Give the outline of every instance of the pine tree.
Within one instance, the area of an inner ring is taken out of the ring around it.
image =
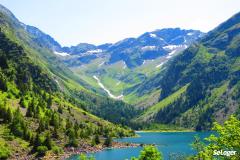
[[[19,103],[22,108],[26,108],[26,106],[24,104],[24,99],[25,98],[21,97]]]
[[[78,138],[79,137],[78,130],[79,132],[79,127],[78,123],[74,123],[74,129],[75,137]]]
[[[60,105],[58,108],[58,113],[62,114],[63,112],[63,107]]]
[[[58,129],[60,126],[60,120],[58,119],[60,119],[57,113],[55,112],[54,111],[51,115],[50,124],[51,125]]]
[[[35,108],[34,106],[34,118],[39,118],[40,116],[40,106],[38,104]]]
[[[38,148],[37,147],[42,145],[41,142],[40,136],[39,133],[37,133],[34,140],[34,144],[32,145],[34,145],[34,149]]]
[[[41,118],[39,122],[39,125],[37,130],[39,134],[40,133],[43,132],[45,129],[45,123],[43,119]]]
[[[13,119],[13,115],[11,110],[8,106],[7,108],[3,106],[2,105],[0,109],[1,113],[0,117],[2,117],[4,122],[7,123],[11,123]]]
[[[95,144],[99,144],[100,143],[100,139],[98,134],[97,133],[94,137]]]
[[[50,133],[48,132],[46,136],[46,138],[44,142],[44,145],[48,147],[49,150],[51,150],[53,145],[53,143],[51,139]]]
[[[27,109],[26,116],[29,117],[33,117],[33,112],[34,108],[32,102],[28,107]]]
[[[20,137],[23,137],[23,126],[25,125],[24,120],[20,112],[20,108],[18,106],[18,108],[14,113],[13,119],[11,125],[10,123],[10,128],[13,133],[14,134]]]
[[[3,73],[0,72],[0,90],[5,91],[3,92],[7,91],[7,82],[3,74]],[[1,70],[1,66],[0,68]]]
[[[57,128],[55,126],[53,132],[53,137],[57,139],[59,138],[59,132]]]
[[[112,138],[109,134],[105,140],[104,145],[108,147],[110,147],[112,144]]]
[[[47,101],[47,107],[50,108],[51,108],[51,107],[53,103],[53,102],[52,98],[53,100],[52,96],[49,96],[48,100]]]
[[[68,134],[69,141],[68,145],[70,146],[77,147],[78,145],[78,144],[77,140],[75,136],[74,129],[72,128],[71,127],[68,131],[67,136]]]
[[[68,118],[66,121],[66,129],[72,128],[73,124],[72,123]]]

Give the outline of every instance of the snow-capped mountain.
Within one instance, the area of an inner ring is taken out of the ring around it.
[[[157,58],[161,56],[169,56],[168,58],[175,54],[184,49],[193,42],[204,35],[202,32],[195,30],[186,30],[178,28],[169,28],[165,29],[158,30],[151,32],[147,32],[137,38],[128,39],[121,41],[109,48],[108,52],[110,52],[111,56],[108,63],[114,63],[120,60],[124,60],[128,67],[131,68],[138,66],[142,64],[144,60],[149,60]]]
[[[76,46],[68,47],[63,47],[63,52],[70,53],[71,55],[75,55],[72,60],[71,58],[65,61],[66,63],[71,62],[69,65],[78,65],[82,63],[88,63],[92,60],[97,58],[106,56],[109,57],[107,63],[111,64],[115,63],[119,61],[124,61],[128,68],[133,68],[142,65],[145,60],[150,60],[155,59],[162,56],[166,56],[167,59],[171,58],[175,54],[176,54],[185,49],[192,43],[204,35],[205,34],[197,30],[186,30],[178,28],[168,28],[166,29],[156,30],[152,32],[147,32],[140,36],[136,38],[127,38],[113,44],[106,44],[97,46],[90,44],[83,43]]]
[[[174,55],[185,49],[192,43],[204,35],[201,31],[195,30],[188,30],[177,28],[169,28],[156,30],[151,32],[147,32],[143,34],[136,38],[127,38],[113,44],[109,43],[97,46],[92,44],[85,43],[81,43],[76,46],[67,47],[63,47],[51,37],[41,31],[35,27],[25,25],[25,29],[34,36],[36,42],[47,48],[52,49],[55,54],[63,60],[67,65],[72,66],[76,66],[91,62],[93,60],[100,57],[107,57],[106,64],[112,64],[121,61],[125,62],[128,68],[133,68],[139,66],[143,64],[145,60],[153,60],[160,57],[166,57],[166,59],[170,59]]]

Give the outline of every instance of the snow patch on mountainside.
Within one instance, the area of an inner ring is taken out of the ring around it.
[[[62,91],[64,91],[64,88],[62,87],[57,79],[54,79],[57,84]]]
[[[90,50],[86,52],[88,53],[101,53],[103,51],[101,49],[97,49],[95,50]]]
[[[170,56],[176,53],[177,50],[174,50],[170,52],[169,55]]]
[[[145,59],[142,64],[143,66],[146,62],[146,61]]]
[[[102,61],[104,62],[102,62],[97,66],[100,67],[106,62]]]
[[[173,50],[174,49],[181,47],[183,45],[166,45],[168,46],[164,46],[163,49]]]
[[[123,67],[123,69],[126,69],[127,66],[124,60],[123,64],[124,62]]]
[[[184,38],[184,43],[188,42],[187,41],[185,37]]]
[[[157,37],[156,34],[150,33],[150,35],[149,33],[150,37],[155,38]]]
[[[168,50],[169,51],[170,49],[170,51],[178,49],[186,49],[188,46],[184,44],[185,45],[168,45],[163,47],[163,49]]]
[[[194,32],[191,32],[186,34],[189,36],[195,35],[194,34]]]
[[[110,97],[114,99],[119,99],[117,100],[123,99],[123,95],[116,96],[114,95],[103,85],[98,77],[94,75],[93,77],[97,82],[100,87],[105,91],[106,91],[109,96]]]
[[[165,41],[163,38],[159,37],[158,36],[159,40],[164,41]]]
[[[70,54],[64,52],[60,52],[54,51],[54,54],[61,56],[69,56]]]
[[[155,50],[156,48],[156,46],[145,46],[141,48],[141,50],[146,51],[151,50]]]
[[[162,63],[161,63],[155,67],[157,68],[161,67],[164,63],[163,61]]]

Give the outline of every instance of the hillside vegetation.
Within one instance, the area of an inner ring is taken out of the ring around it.
[[[148,92],[157,88],[161,90],[158,103],[145,111],[145,113],[138,118],[144,121],[148,121],[151,111],[151,120],[159,123],[179,125],[183,127],[192,128],[199,130],[210,129],[214,121],[217,121],[221,123],[232,114],[239,116],[240,88],[240,70],[239,66],[240,54],[240,13],[238,13],[209,33],[199,42],[194,44],[177,56],[167,64],[166,69],[161,73],[151,79],[148,80],[136,89],[141,93],[147,88]],[[187,86],[185,90],[177,99],[172,99],[169,103],[169,98],[175,95],[183,86]],[[160,106],[164,103],[163,107]]]
[[[8,158],[15,159],[35,159],[34,157],[63,153],[63,151],[69,147],[74,147],[84,149],[94,147],[95,145],[106,146],[110,145],[111,137],[117,137],[130,136],[135,135],[133,131],[127,127],[122,126],[128,122],[127,119],[136,113],[131,107],[119,101],[115,101],[95,94],[87,90],[79,84],[82,84],[73,73],[68,68],[61,64],[51,51],[34,42],[30,34],[24,30],[24,24],[22,24],[5,8],[1,6],[0,11],[0,108],[0,159],[4,159]],[[89,112],[94,110],[94,106],[97,111],[102,110],[98,114],[104,117],[107,110],[111,107],[113,116],[105,116],[109,120],[123,125],[114,124],[97,117]],[[128,112],[126,119],[122,112]]]

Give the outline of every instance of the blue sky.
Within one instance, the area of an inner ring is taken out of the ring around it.
[[[135,37],[145,32],[168,27],[179,27],[189,29],[198,29],[205,32],[209,31],[234,14],[240,11],[240,0],[0,0],[0,3],[12,11],[19,20],[27,24],[35,26],[54,37],[59,42],[63,45],[75,45],[81,42],[100,44],[110,42],[115,42],[128,37]]]

